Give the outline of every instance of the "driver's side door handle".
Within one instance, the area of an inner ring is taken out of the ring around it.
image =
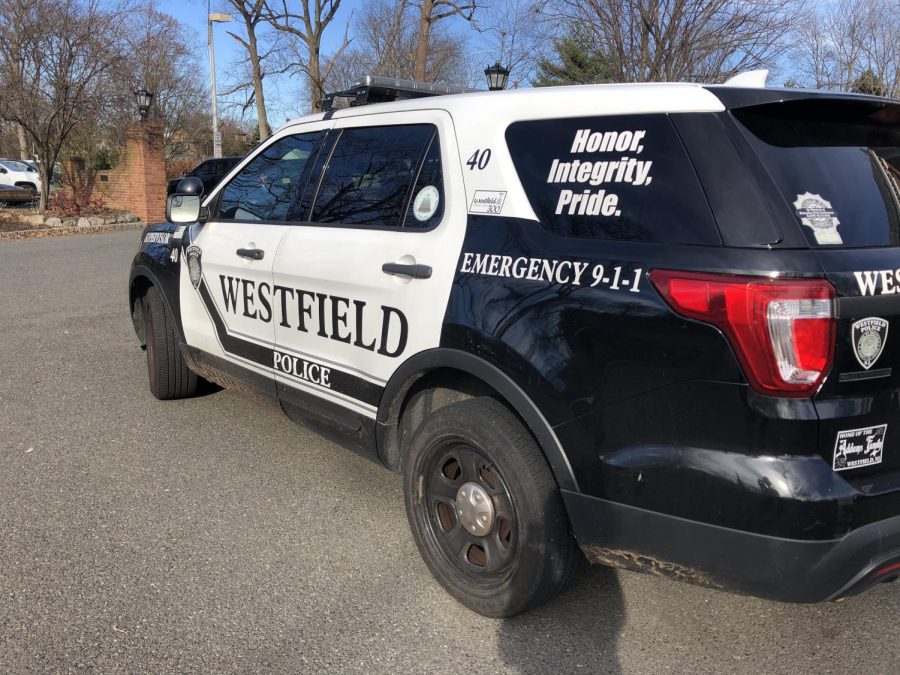
[[[240,248],[235,252],[238,256],[243,258],[255,260],[263,260],[265,252],[261,249],[254,249]]]
[[[417,264],[385,263],[382,267],[383,272],[390,275],[407,276],[417,279],[427,279],[431,277],[432,273],[432,267],[425,265]]]

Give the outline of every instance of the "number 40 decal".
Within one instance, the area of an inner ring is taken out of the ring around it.
[[[470,170],[476,170],[474,169],[484,170],[490,161],[491,155],[491,148],[487,148],[483,150],[477,149],[467,161],[466,164]]]

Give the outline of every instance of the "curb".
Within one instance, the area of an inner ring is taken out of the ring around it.
[[[141,229],[145,227],[145,223],[138,221],[139,222],[106,224],[101,226],[48,228],[18,230],[9,232],[0,232],[0,240],[9,239],[22,239],[38,237],[56,236],[74,234],[85,234],[98,233],[136,229]]]

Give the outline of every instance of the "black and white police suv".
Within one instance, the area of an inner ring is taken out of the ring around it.
[[[566,585],[584,553],[590,560],[781,600],[807,602],[839,598],[900,576],[900,102],[881,98],[746,86],[678,84],[606,85],[459,94],[416,83],[370,78],[346,93],[356,105],[291,121],[239,164],[210,194],[201,194],[196,179],[185,178],[168,201],[168,223],[147,227],[131,270],[129,299],[135,330],[146,350],[151,390],[160,400],[191,396],[202,379],[272,398],[283,411],[402,474],[408,518],[417,546],[436,579],[460,602],[487,616],[511,616],[549,600]]]

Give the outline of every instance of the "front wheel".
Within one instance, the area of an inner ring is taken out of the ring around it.
[[[168,311],[155,287],[150,287],[143,301],[143,311],[146,345],[146,354],[150,389],[155,397],[162,400],[183,398],[193,396],[198,390],[198,377],[188,366],[182,354],[175,329],[174,319]]]
[[[581,557],[571,532],[560,493],[547,463],[531,435],[507,408],[488,396],[461,401],[437,410],[423,422],[412,438],[403,473],[406,510],[417,547],[434,577],[453,597],[474,611],[490,617],[510,617],[545,603],[560,592],[573,577]]]

